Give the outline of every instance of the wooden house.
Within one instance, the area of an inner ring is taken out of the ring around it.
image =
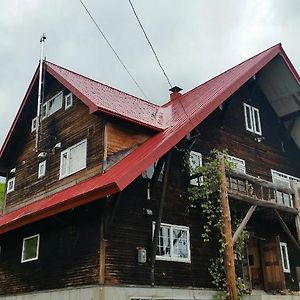
[[[198,182],[200,177],[191,176],[184,167],[184,153],[188,151],[196,164],[201,166],[214,148],[228,150],[228,159],[234,162],[235,170],[227,175],[229,203],[239,203],[241,211],[246,212],[252,207],[252,214],[246,226],[250,234],[245,258],[237,272],[242,276],[249,290],[282,291],[299,289],[300,209],[298,186],[300,174],[300,79],[280,43],[251,58],[186,93],[175,87],[171,90],[170,100],[161,107],[120,91],[49,62],[43,62],[44,73],[43,82],[44,97],[40,107],[40,119],[38,131],[38,147],[35,148],[37,125],[38,68],[35,73],[16,117],[0,152],[0,175],[6,177],[6,194],[0,221],[0,299],[7,299],[51,299],[117,299],[122,300],[157,299],[210,299],[215,292],[208,271],[208,263],[216,248],[202,240],[203,222],[200,210],[191,206],[187,198],[187,189]],[[245,187],[247,181],[254,189],[249,193]],[[158,233],[157,243],[153,243],[153,233]]]

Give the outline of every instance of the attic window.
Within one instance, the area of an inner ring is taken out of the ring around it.
[[[69,94],[65,96],[65,110],[66,110],[72,106],[73,104],[73,95],[74,94],[70,93]]]
[[[244,103],[244,110],[245,120],[246,130],[254,133],[260,135],[262,135],[261,125],[260,118],[259,109],[252,106],[248,104]]]
[[[57,94],[42,105],[41,111],[41,115],[42,119],[44,119],[58,111],[58,110],[62,108],[63,100],[63,94],[64,93],[60,92]]]

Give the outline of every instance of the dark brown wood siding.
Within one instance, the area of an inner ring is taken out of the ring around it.
[[[99,257],[101,210],[102,200],[93,203],[26,226],[21,229],[0,236],[1,253],[0,258],[0,294],[11,294],[50,289],[54,289],[80,285],[97,284],[99,276]],[[23,238],[34,235],[40,233],[40,243],[39,256],[38,260],[24,263],[21,263],[21,258]]]
[[[38,179],[38,164],[45,159],[39,159],[34,151],[35,143],[35,133],[31,133],[31,119],[28,119],[26,124],[24,124],[24,133],[20,138],[19,146],[15,150],[14,158],[10,162],[10,168],[16,168],[15,180],[15,190],[7,195],[6,204],[6,211],[10,211],[16,208],[37,200],[56,192],[64,188],[75,184],[102,172],[103,152],[103,142],[104,122],[100,116],[93,114],[89,114],[88,108],[78,99],[74,95],[73,100],[73,106],[65,111],[64,102],[62,108],[42,121],[41,127],[40,144],[40,152],[45,151],[51,151],[57,143],[61,142],[61,149],[57,149],[54,153],[50,153],[47,158],[46,176]],[[60,169],[60,152],[75,144],[87,138],[87,168],[86,168],[59,181]],[[45,101],[52,97],[62,90],[65,96],[68,92],[63,86],[49,76],[46,81],[48,87],[46,91]],[[10,174],[9,177],[15,176]]]
[[[115,220],[109,229],[107,239],[105,278],[105,283],[110,284],[151,284],[150,279],[150,264],[152,229],[153,223],[156,219],[158,211],[159,200],[161,191],[161,184],[158,185],[153,194],[151,200],[147,200],[147,179],[139,178],[131,185],[126,190],[122,195],[119,206],[117,206]],[[172,171],[170,175],[162,222],[170,224],[181,225],[189,227],[191,244],[191,263],[164,261],[156,261],[155,274],[155,284],[167,286],[180,286],[211,287],[211,281],[207,270],[209,259],[214,251],[214,247],[210,247],[202,242],[201,235],[203,226],[200,212],[193,209],[189,209],[185,190],[186,182],[182,179],[183,173],[182,157],[182,153],[174,151],[172,161]],[[139,265],[137,259],[138,248],[146,248],[148,260],[146,264]],[[153,216],[144,214],[144,207],[153,210]]]

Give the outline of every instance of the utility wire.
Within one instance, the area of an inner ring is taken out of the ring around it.
[[[139,24],[144,34],[147,41],[150,46],[158,64],[164,75],[171,89],[173,87],[168,77],[159,60],[158,56],[155,51],[153,46],[149,39],[141,22],[133,5],[131,1],[132,0],[129,0],[130,5]]]
[[[148,99],[148,98],[143,90],[136,80],[130,72],[118,54],[111,44],[110,42],[96,21],[93,17],[88,9],[82,0],[79,0],[82,5],[89,16],[97,28],[103,38],[109,46],[117,58],[120,63],[124,68],[135,84],[141,92],[146,99]]]

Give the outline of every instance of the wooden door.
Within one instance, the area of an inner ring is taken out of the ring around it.
[[[280,242],[279,237],[274,237],[260,242],[261,253],[262,265],[264,281],[264,287],[266,291],[273,291],[284,290],[286,287],[285,282],[285,278],[281,259],[280,248]]]

